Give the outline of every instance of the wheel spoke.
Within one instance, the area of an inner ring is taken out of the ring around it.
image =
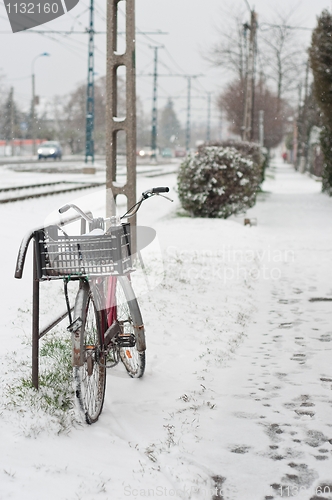
[[[84,356],[84,361],[83,366],[76,368],[77,394],[79,402],[88,423],[94,423],[98,418],[102,410],[104,398],[106,374],[101,331],[101,319],[100,314],[95,306],[91,291],[86,291],[87,296],[83,303],[82,317],[84,318],[82,327]]]

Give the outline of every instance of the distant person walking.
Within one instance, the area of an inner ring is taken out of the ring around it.
[[[282,157],[285,164],[287,161],[287,152],[284,152],[282,155]]]

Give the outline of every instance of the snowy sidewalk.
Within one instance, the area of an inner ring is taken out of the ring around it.
[[[300,500],[332,498],[332,367],[331,363],[332,345],[331,311],[332,305],[332,199],[320,194],[320,185],[309,178],[294,172],[290,166],[279,165],[274,170],[275,180],[266,180],[264,191],[270,191],[264,203],[260,203],[250,212],[258,218],[257,239],[266,253],[264,263],[266,279],[262,275],[259,282],[256,301],[257,310],[256,319],[247,332],[247,337],[224,372],[220,397],[221,405],[219,412],[220,424],[219,433],[214,436],[214,446],[218,448],[219,474],[224,478],[223,485],[224,498],[252,500],[294,496]]]

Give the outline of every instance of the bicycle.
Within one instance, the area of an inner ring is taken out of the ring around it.
[[[144,375],[146,361],[145,354],[146,346],[145,331],[141,313],[130,279],[130,273],[134,270],[132,260],[130,223],[121,221],[134,216],[146,199],[169,191],[169,187],[158,187],[143,192],[139,201],[121,217],[113,216],[109,218],[94,218],[91,213],[85,213],[76,205],[68,204],[58,209],[61,214],[73,208],[79,215],[69,221],[81,219],[82,225],[81,236],[69,236],[63,229],[62,225],[52,225],[34,231],[29,238],[24,239],[20,248],[15,276],[21,278],[28,242],[34,236],[37,274],[38,280],[64,279],[64,292],[69,320],[68,330],[72,338],[72,361],[76,398],[88,424],[96,423],[103,409],[106,385],[106,369],[115,366],[121,361],[130,377],[139,379]],[[71,307],[68,294],[68,282],[77,280],[79,284],[74,307]],[[85,232],[87,222],[89,226],[89,233]]]

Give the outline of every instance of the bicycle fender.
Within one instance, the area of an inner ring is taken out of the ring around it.
[[[145,332],[144,325],[142,324],[140,325],[134,325],[135,330],[136,344],[138,352],[142,352],[146,350]]]

